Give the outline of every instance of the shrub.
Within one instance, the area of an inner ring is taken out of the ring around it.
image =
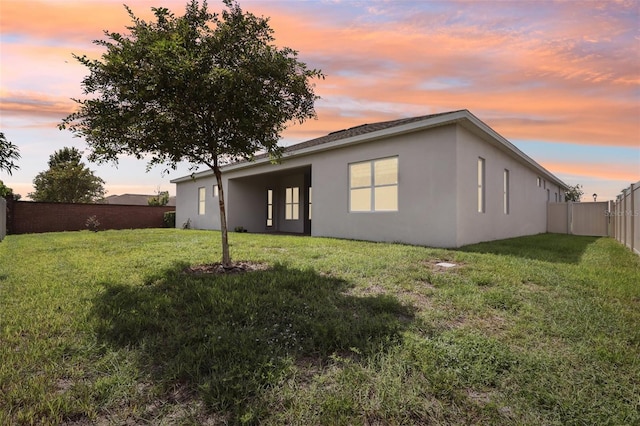
[[[88,218],[85,224],[87,228],[91,231],[96,232],[98,232],[100,224],[100,223],[96,216],[94,215]]]
[[[175,228],[176,222],[176,212],[174,211],[169,211],[164,213],[163,220],[164,226],[167,228]]]

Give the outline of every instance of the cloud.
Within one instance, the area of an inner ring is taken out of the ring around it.
[[[556,162],[542,161],[541,165],[555,174],[567,175],[582,178],[593,178],[601,180],[606,180],[622,182],[637,182],[640,178],[640,165],[636,164],[626,164],[613,167],[609,163],[593,162]]]
[[[4,117],[15,117],[50,120],[52,118],[63,118],[74,111],[76,105],[69,99],[50,96],[42,93],[25,91],[17,92],[10,92],[0,91],[0,111]]]

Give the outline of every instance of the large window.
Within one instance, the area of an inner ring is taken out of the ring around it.
[[[285,220],[299,220],[299,187],[288,187],[285,191]]]
[[[478,182],[478,195],[477,193],[478,201],[478,212],[483,213],[485,212],[485,159],[478,157],[478,164],[477,169],[478,174],[477,178]]]
[[[504,214],[509,214],[509,197],[510,199],[509,188],[510,183],[509,180],[509,170],[505,169],[504,171],[503,178],[503,210]]]
[[[356,212],[387,211],[398,211],[398,157],[394,157],[349,164],[350,194],[350,212]]]
[[[205,204],[206,188],[204,187],[199,187],[198,190],[198,214],[200,215],[204,215],[205,213]]]

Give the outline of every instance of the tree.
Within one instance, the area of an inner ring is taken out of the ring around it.
[[[10,176],[13,170],[19,169],[18,165],[14,163],[14,160],[18,160],[20,157],[18,147],[7,140],[4,133],[0,132],[0,171],[5,170]]]
[[[22,195],[18,194],[14,194],[12,188],[6,186],[2,180],[0,180],[0,197],[7,199],[12,199],[16,201],[20,200]]]
[[[81,162],[82,153],[75,148],[69,148],[65,147],[51,155],[48,163],[49,169],[38,174],[33,181],[35,192],[27,194],[33,201],[75,203],[91,203],[103,198],[105,193],[103,180],[97,176]]]
[[[159,191],[158,189],[157,195],[149,198],[148,201],[148,205],[153,206],[164,206],[168,204],[169,200],[169,192],[167,191]]]
[[[576,184],[575,186],[569,186],[569,188],[565,193],[565,201],[580,202],[581,198],[581,196],[585,193],[582,189],[580,184]]]
[[[279,48],[273,45],[273,32],[266,19],[244,11],[232,0],[223,0],[227,8],[220,14],[209,14],[206,1],[200,6],[196,0],[187,3],[185,15],[177,18],[165,8],[152,8],[156,21],[146,22],[138,18],[126,7],[133,22],[127,35],[105,32],[107,39],[94,41],[107,50],[98,60],[74,56],[91,71],[82,83],[84,94],[98,96],[84,100],[76,100],[80,109],[64,119],[60,126],[84,137],[92,151],[89,160],[117,162],[117,156],[122,154],[149,158],[149,167],[163,163],[174,169],[179,161],[188,161],[194,168],[204,165],[212,170],[218,182],[223,266],[230,266],[221,166],[233,161],[252,160],[256,152],[264,151],[277,160],[283,151],[277,144],[285,125],[292,121],[302,122],[315,116],[312,78],[323,78],[321,71],[309,68],[297,59],[297,52],[289,48]]]

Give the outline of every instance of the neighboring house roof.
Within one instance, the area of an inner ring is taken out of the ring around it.
[[[535,169],[548,180],[554,182],[564,189],[568,189],[568,185],[563,182],[516,147],[467,110],[460,110],[447,112],[361,125],[330,133],[324,136],[289,146],[285,147],[282,159],[305,155],[346,146],[353,145],[436,127],[457,123],[486,141],[509,154],[521,162],[527,164]],[[241,161],[224,166],[223,171],[252,167],[270,161],[268,155],[262,154],[256,156],[254,161]],[[189,176],[173,179],[170,183],[178,183],[213,175],[212,170],[206,170]]]
[[[148,205],[149,198],[157,196],[156,194],[124,194],[120,195],[111,195],[104,198],[102,202],[105,204],[132,205]],[[175,195],[169,198],[168,206],[176,206]]]

